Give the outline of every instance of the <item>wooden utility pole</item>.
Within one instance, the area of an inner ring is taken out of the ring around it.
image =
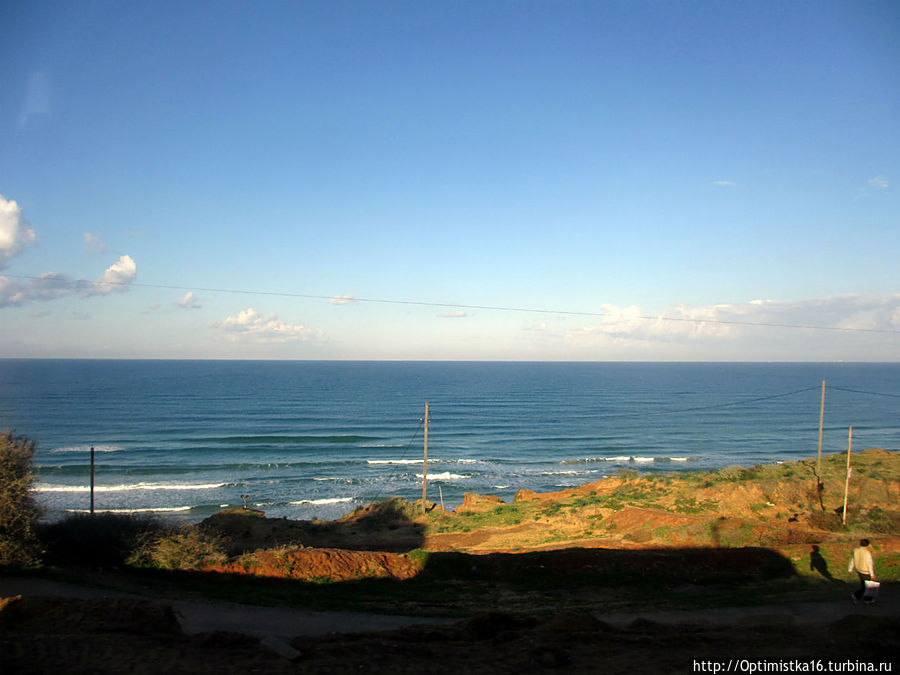
[[[90,481],[91,479],[90,488],[90,514],[94,516],[94,499],[95,477],[95,452],[93,444],[90,448]]]
[[[428,434],[429,412],[429,404],[427,401],[425,404],[424,431],[424,448],[423,471],[423,494],[422,499],[423,513],[427,513],[426,499],[427,501],[427,472],[428,450]]]
[[[845,485],[845,492],[842,517],[842,523],[846,525],[848,502],[849,483],[851,475],[851,460],[852,438],[853,427],[850,425],[849,430],[847,458],[847,467]]]
[[[817,471],[819,483],[821,486],[821,477],[822,473],[821,469],[822,455],[823,429],[825,398],[825,392],[826,382],[824,379],[822,383],[820,413],[818,439]]]

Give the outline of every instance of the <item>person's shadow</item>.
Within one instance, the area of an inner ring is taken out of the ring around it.
[[[831,582],[836,582],[836,581],[828,569],[827,561],[824,558],[819,551],[819,545],[813,545],[810,554],[810,570],[816,571]]]

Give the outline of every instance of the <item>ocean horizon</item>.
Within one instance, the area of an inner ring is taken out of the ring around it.
[[[849,425],[854,427],[853,449],[900,449],[900,363],[337,361],[114,359],[0,359],[0,426],[36,440],[36,494],[48,520],[88,509],[90,496],[90,448],[94,447],[96,510],[120,512],[155,512],[193,523],[226,506],[249,505],[281,518],[334,518],[366,503],[394,495],[417,500],[422,494],[424,405],[429,402],[428,498],[454,509],[468,492],[495,494],[510,502],[517,490],[553,491],[594,481],[628,468],[642,473],[699,470],[796,460],[816,456],[822,381],[826,381],[823,453],[846,451]]]

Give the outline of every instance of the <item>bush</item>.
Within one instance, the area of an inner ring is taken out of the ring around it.
[[[749,472],[740,466],[733,465],[731,466],[727,466],[711,474],[717,481],[734,482],[744,480],[748,477]]]
[[[344,518],[344,520],[355,519],[367,527],[377,527],[389,524],[399,524],[413,521],[422,516],[422,509],[421,502],[417,503],[410,502],[400,497],[392,497],[384,501],[372,503],[368,505],[358,507]]]
[[[23,437],[16,437],[8,429],[0,432],[0,566],[26,566],[36,564],[39,560],[41,551],[35,531],[36,523],[39,511],[30,493],[34,478],[31,468],[36,443]]]
[[[900,531],[900,512],[885,510],[879,507],[874,507],[868,511],[863,522],[868,526],[868,530],[874,533],[885,534],[892,534]]]
[[[150,532],[141,537],[132,553],[128,557],[126,561],[129,565],[157,568],[169,570],[187,570],[200,569],[207,566],[224,564],[227,560],[223,542],[218,538],[205,534],[192,525],[164,532]]]
[[[148,533],[161,531],[164,527],[160,520],[154,516],[106,513],[73,514],[57,522],[40,526],[40,534],[46,548],[45,561],[52,564],[78,566],[103,567],[114,567],[124,564],[139,540]]]

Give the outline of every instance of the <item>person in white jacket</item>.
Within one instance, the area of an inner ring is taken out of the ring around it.
[[[869,540],[864,538],[860,540],[860,546],[854,549],[848,568],[848,573],[857,572],[860,582],[860,588],[850,595],[855,603],[864,598],[865,592],[865,582],[869,580],[876,580],[873,557],[869,548]],[[871,602],[875,601],[867,598],[866,602]]]

